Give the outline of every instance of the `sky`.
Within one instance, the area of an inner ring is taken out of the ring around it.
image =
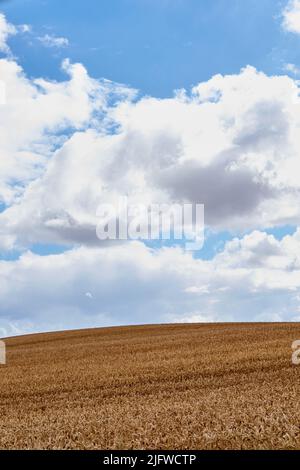
[[[17,36],[11,39],[11,43],[20,63],[31,76],[41,76],[53,79],[64,79],[60,69],[61,60],[66,56],[74,62],[82,62],[93,77],[106,78],[139,89],[142,93],[158,97],[170,97],[176,89],[191,87],[219,73],[224,74],[238,73],[247,63],[267,73],[281,73],[283,65],[299,60],[297,38],[282,29],[282,10],[286,2],[273,0],[191,0],[116,0],[106,1],[90,0],[85,3],[78,0],[5,0],[1,7],[13,24],[31,24],[33,34],[26,37]],[[43,43],[35,39],[46,36],[65,38],[68,42],[68,47],[55,47],[51,54],[45,54]]]
[[[3,0],[0,7],[0,337],[42,331],[129,324],[176,322],[261,321],[300,321],[300,184],[299,180],[300,124],[300,0],[113,0],[107,1]],[[104,243],[96,238],[98,204],[113,203],[125,195],[132,204],[173,203],[205,204],[205,240],[203,248],[190,253],[182,242],[148,243],[143,239]]]

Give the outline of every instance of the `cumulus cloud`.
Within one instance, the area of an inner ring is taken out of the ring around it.
[[[68,39],[64,37],[60,37],[53,35],[46,34],[43,36],[38,37],[38,39],[44,46],[49,47],[59,48],[66,47],[69,45],[69,41]]]
[[[265,233],[256,231],[240,239],[236,239],[226,244],[224,251],[211,260],[196,259],[190,254],[178,248],[150,249],[140,242],[132,242],[126,245],[99,249],[81,247],[59,255],[39,256],[26,252],[16,261],[0,261],[1,328],[7,335],[22,332],[64,329],[85,326],[93,326],[171,322],[255,321],[292,321],[300,316],[300,231],[279,241]]]
[[[19,65],[14,60],[0,59],[0,76],[6,87],[6,103],[0,107],[0,128],[2,157],[0,161],[0,199],[6,203],[10,203],[22,193],[28,182],[33,180],[42,173],[47,166],[52,166],[51,157],[55,157],[55,151],[61,147],[69,132],[72,134],[93,125],[93,113],[97,113],[99,118],[98,122],[101,123],[100,115],[105,106],[112,89],[109,83],[103,84],[89,77],[84,67],[79,64],[72,64],[67,60],[63,62],[62,67],[68,78],[65,82],[53,82],[42,79],[29,80]]]
[[[0,14],[0,51],[3,52],[7,53],[9,52],[9,48],[7,44],[7,41],[9,37],[17,33],[17,28],[13,25],[8,22],[7,21],[5,17],[1,12]]]
[[[2,244],[24,246],[37,242],[50,243],[96,245],[96,212],[99,204],[112,202],[121,196],[128,195],[130,202],[140,203],[189,202],[205,204],[206,223],[216,229],[244,231],[284,224],[299,224],[300,185],[296,170],[299,166],[299,146],[300,104],[298,82],[287,76],[268,76],[250,67],[243,69],[240,74],[224,76],[218,75],[194,88],[191,94],[176,95],[170,99],[158,99],[147,97],[136,99],[134,91],[105,81],[100,82],[92,79],[82,65],[65,62],[63,67],[70,76],[70,81],[53,83],[41,80],[29,81],[15,62],[4,60],[0,63],[8,84],[8,105],[2,109],[2,140],[6,158],[2,160],[2,199],[11,205],[0,216],[0,230],[2,234]],[[26,114],[30,117],[23,126],[21,117]],[[13,130],[17,127],[21,129],[17,136]]]
[[[287,5],[283,12],[283,27],[286,31],[297,34],[300,34],[300,0],[290,0]]]

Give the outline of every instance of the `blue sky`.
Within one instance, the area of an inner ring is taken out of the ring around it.
[[[143,93],[161,97],[171,96],[174,89],[190,87],[218,73],[224,74],[237,73],[245,65],[250,64],[267,73],[280,73],[284,64],[299,61],[298,39],[286,33],[280,26],[283,1],[271,0],[167,0],[116,0],[106,1],[90,0],[86,2],[64,0],[9,0],[0,6],[13,24],[30,23],[35,35],[51,34],[68,38],[70,44],[66,50],[45,51],[42,45],[30,37],[12,39],[13,48],[25,69],[30,75],[61,79],[62,75],[59,71],[60,60],[66,55],[73,60],[83,62],[92,76],[105,78],[130,85]]]
[[[300,317],[300,140],[299,136],[300,118],[300,0],[111,0],[107,1],[7,0],[0,3],[0,84],[6,87],[6,99],[0,106],[0,336],[29,332],[121,324],[188,321],[298,321]],[[96,235],[97,206],[125,195],[134,203],[180,202],[203,203],[205,207],[206,234],[204,248],[196,253],[186,252],[184,243],[135,241],[99,245]]]

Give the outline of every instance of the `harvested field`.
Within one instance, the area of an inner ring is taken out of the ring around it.
[[[300,366],[291,365],[291,343],[300,337],[300,324],[199,324],[195,325],[171,325],[110,328],[45,334],[11,338],[7,340],[8,364],[0,367],[0,448],[5,449],[27,448],[60,449],[284,449],[300,449]]]

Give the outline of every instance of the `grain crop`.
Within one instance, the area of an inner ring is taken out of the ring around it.
[[[22,336],[7,339],[7,364],[0,367],[0,448],[5,449],[300,449],[300,367],[291,363],[291,343],[300,338],[300,324],[216,324],[164,325],[106,328]]]

